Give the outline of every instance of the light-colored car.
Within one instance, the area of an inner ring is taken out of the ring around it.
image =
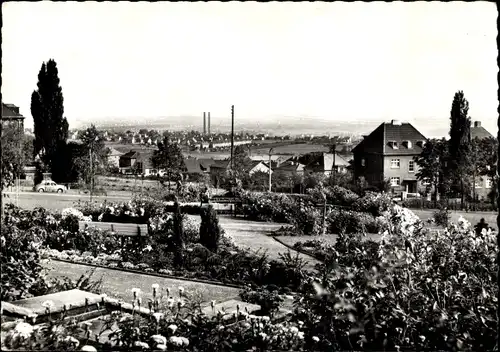
[[[62,193],[67,191],[67,187],[63,185],[58,184],[51,180],[43,180],[41,183],[35,186],[35,191],[38,192],[53,192]]]

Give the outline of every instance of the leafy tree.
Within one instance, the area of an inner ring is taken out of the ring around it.
[[[495,185],[497,180],[496,170],[495,166],[498,159],[498,143],[497,138],[489,137],[482,139],[476,138],[472,140],[473,162],[473,167],[477,170],[476,175],[491,178],[493,185]],[[489,195],[493,205],[496,198],[497,190],[495,186],[493,186]]]
[[[468,101],[465,99],[463,91],[458,91],[454,97],[450,114],[451,123],[450,128],[448,175],[453,181],[453,187],[461,194],[461,207],[464,208],[465,196],[469,187],[469,178],[471,174],[471,137],[470,132],[471,124],[471,120],[468,115],[469,105]]]
[[[155,150],[151,158],[151,161],[154,167],[159,170],[164,170],[169,184],[169,190],[170,188],[170,182],[175,174],[180,174],[185,168],[184,158],[180,147],[177,143],[173,143],[170,138],[168,134],[166,134],[162,142],[158,144],[158,150]]]
[[[248,155],[247,148],[244,146],[239,145],[235,147],[233,155],[233,170],[241,176],[248,174],[250,170],[251,166],[251,160]]]
[[[269,186],[269,173],[264,171],[259,170],[250,175],[249,180],[250,188],[256,190],[260,191],[264,191],[268,190]]]
[[[59,148],[65,148],[68,135],[68,124],[67,120],[64,116],[64,101],[58,73],[57,64],[52,58],[47,63],[43,63],[39,72],[38,77],[37,89],[32,93],[31,100],[31,112],[34,122],[34,131],[35,135],[34,148],[34,155],[40,154],[45,170],[52,172],[56,181],[62,181],[57,178],[64,172],[58,172],[62,163],[55,159],[62,154],[57,152]]]
[[[416,176],[418,180],[428,183],[427,192],[434,190],[435,199],[437,202],[439,191],[443,189],[443,182],[446,169],[445,168],[446,162],[448,158],[448,141],[444,139],[430,139],[425,145],[420,155],[415,157],[414,159],[418,166],[418,170]]]
[[[1,180],[2,178],[1,187],[2,190],[13,185],[16,178],[22,174],[26,158],[26,147],[24,144],[23,132],[12,125],[7,124],[2,126],[1,137]]]

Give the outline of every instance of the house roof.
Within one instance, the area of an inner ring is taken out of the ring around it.
[[[322,153],[306,166],[307,169],[313,169],[317,171],[328,171],[332,168],[335,161],[335,166],[350,166],[347,160],[337,153],[335,153],[335,159],[333,153]]]
[[[199,160],[191,158],[189,158],[184,160],[185,167],[185,171],[188,173],[202,173],[203,170],[202,169]]]
[[[138,152],[134,151],[130,151],[126,153],[125,152],[122,156],[121,154],[121,158],[133,159],[137,159],[139,154]]]
[[[113,148],[109,148],[110,151],[109,156],[121,156],[125,153],[123,153]]]
[[[471,138],[472,139],[478,138],[480,139],[484,139],[493,137],[493,135],[483,127],[481,126],[480,122],[475,122],[473,126],[471,126],[471,132],[470,130]]]
[[[277,171],[282,171],[295,172],[299,172],[304,171],[305,165],[300,163],[289,160],[288,160],[284,162],[278,167],[274,169]]]
[[[428,140],[410,123],[399,123],[393,120],[392,122],[387,123],[383,123],[379,126],[367,136],[357,145],[353,148],[353,152],[357,152],[361,151],[379,153],[385,155],[411,155],[420,154],[422,150],[421,146],[416,142]],[[397,148],[393,148],[390,143],[393,141],[397,143]],[[411,148],[403,143],[406,141],[411,141]]]
[[[4,119],[24,119],[25,117],[19,113],[19,107],[16,106],[12,104],[4,104],[2,101],[2,114],[1,118]]]

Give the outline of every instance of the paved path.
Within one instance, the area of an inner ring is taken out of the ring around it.
[[[131,301],[132,297],[132,288],[141,288],[143,301],[146,303],[148,298],[152,298],[152,284],[159,284],[161,289],[169,288],[174,297],[178,297],[178,287],[181,286],[188,292],[198,292],[202,295],[204,302],[209,302],[213,300],[220,302],[239,297],[239,289],[229,287],[189,281],[164,278],[141,274],[138,274],[103,268],[96,268],[91,280],[95,281],[103,277],[103,282],[102,291],[111,297],[127,301]],[[49,260],[43,262],[44,267],[48,269],[48,277],[68,277],[76,281],[84,274],[89,272],[94,267],[83,265]]]

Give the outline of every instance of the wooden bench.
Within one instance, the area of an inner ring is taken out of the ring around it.
[[[148,224],[119,223],[105,222],[91,222],[79,221],[79,230],[83,231],[91,227],[97,228],[106,231],[112,232],[114,236],[120,237],[123,246],[126,238],[137,237],[143,237],[148,236]]]

